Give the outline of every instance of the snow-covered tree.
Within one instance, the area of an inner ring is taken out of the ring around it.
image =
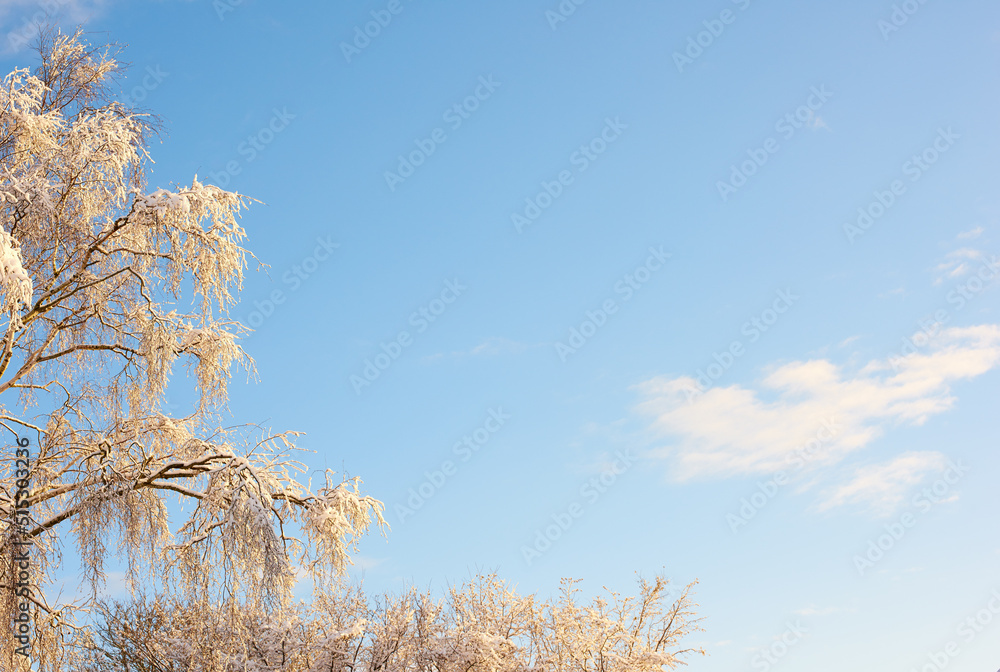
[[[246,329],[230,317],[250,257],[238,218],[250,199],[192,179],[190,185],[151,189],[146,178],[148,140],[155,134],[154,118],[114,101],[114,87],[122,72],[114,49],[90,47],[80,35],[42,34],[37,69],[12,71],[0,86],[0,432],[0,562],[0,669],[27,672],[29,652],[39,671],[141,672],[500,671],[637,672],[681,665],[680,638],[698,629],[687,591],[675,596],[664,579],[641,583],[638,598],[610,597],[582,606],[570,581],[555,602],[520,596],[492,575],[449,591],[443,600],[415,592],[371,598],[346,583],[345,571],[360,535],[385,526],[382,503],[361,493],[359,481],[327,473],[318,485],[303,481],[304,465],[294,459],[294,432],[272,434],[250,427],[224,427],[230,376],[241,368],[252,378],[254,363],[239,344]],[[133,600],[104,609],[97,597],[110,560],[123,564]],[[169,384],[197,383],[191,413],[175,418],[164,402]],[[66,598],[55,593],[60,570],[81,567],[81,590]],[[310,604],[293,604],[292,587],[308,577],[317,590]],[[26,645],[7,629],[27,608],[31,615]]]
[[[492,574],[450,589],[442,600],[416,590],[371,600],[354,587],[342,586],[340,590],[322,593],[312,602],[273,616],[243,609],[230,610],[209,605],[155,600],[108,606],[82,672],[354,672],[660,672],[683,665],[686,654],[704,651],[682,647],[679,640],[698,629],[688,588],[676,592],[667,580],[641,581],[637,597],[622,598],[617,593],[580,605],[575,582],[564,580],[560,598],[548,601],[520,595]]]
[[[373,525],[384,526],[381,503],[360,493],[357,480],[336,480],[331,473],[315,489],[299,477],[303,466],[292,458],[294,431],[274,435],[222,425],[232,369],[253,373],[253,363],[238,343],[244,327],[229,318],[248,262],[238,218],[249,199],[194,180],[184,187],[149,189],[145,175],[154,119],[112,99],[121,68],[114,49],[88,46],[80,33],[68,35],[53,31],[41,35],[37,69],[10,72],[0,89],[0,425],[6,434],[0,460],[0,618],[6,624],[28,602],[33,613],[30,652],[42,670],[67,669],[81,615],[92,599],[60,600],[51,595],[53,576],[72,558],[81,563],[85,596],[101,586],[109,556],[124,562],[130,583],[159,577],[194,600],[237,594],[245,603],[281,606],[294,582],[296,568],[306,568],[322,580],[344,569],[352,544]],[[183,365],[198,385],[192,413],[176,418],[165,412],[165,395],[172,376]],[[0,637],[0,668],[27,669],[25,658],[14,651],[22,646],[5,628]],[[190,503],[176,530],[167,523],[171,497]],[[16,461],[17,437],[30,441],[30,467]],[[30,563],[15,560],[25,547],[30,549]],[[28,596],[14,594],[28,576]]]

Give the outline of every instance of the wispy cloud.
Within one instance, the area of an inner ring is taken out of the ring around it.
[[[98,596],[107,599],[119,598],[128,594],[131,589],[125,572],[119,571],[105,571],[103,584],[99,585],[97,591]],[[59,583],[60,591],[71,595],[73,600],[85,599],[91,596],[91,586],[88,582],[71,581],[67,579]]]
[[[425,361],[436,361],[448,358],[481,357],[486,357],[506,355],[517,355],[533,348],[540,347],[545,344],[537,344],[533,345],[515,341],[501,337],[490,337],[477,345],[467,350],[453,351],[449,353],[438,353],[425,357]]]
[[[375,558],[368,556],[359,555],[352,558],[353,569],[363,571],[375,568],[385,562],[386,558]]]
[[[970,248],[962,248],[948,253],[943,262],[939,264],[933,269],[937,276],[934,281],[934,285],[939,285],[946,280],[962,276],[969,272],[972,268],[969,262],[975,261],[985,256],[982,251]]]
[[[110,4],[110,0],[0,0],[0,53],[16,53],[33,43],[38,34],[39,27],[52,23],[68,30],[95,17]]]
[[[671,440],[649,454],[668,461],[674,480],[774,473],[785,469],[824,424],[835,418],[837,432],[811,464],[832,464],[869,445],[891,424],[922,424],[930,417],[952,408],[956,402],[950,387],[953,382],[981,375],[1000,364],[1000,325],[984,325],[976,327],[943,329],[926,348],[897,363],[898,370],[894,371],[887,360],[874,360],[853,373],[825,359],[793,362],[777,367],[755,387],[732,386],[712,388],[688,401],[689,393],[696,381],[688,377],[656,377],[637,386],[643,398],[635,410],[647,419],[656,441]]]
[[[507,354],[519,354],[527,350],[532,346],[501,337],[491,337],[473,348],[469,351],[469,355],[474,356],[493,356]]]
[[[818,115],[812,110],[810,109],[808,117],[805,121],[805,126],[811,130],[816,131],[822,129],[830,132],[832,131],[823,118]]]
[[[813,606],[809,606],[802,609],[793,611],[793,614],[801,616],[820,616],[838,613],[855,613],[854,609],[835,607],[817,608]]]
[[[823,117],[816,116],[808,122],[808,127],[813,130],[817,130],[822,129],[832,132],[830,128],[822,118]]]
[[[956,237],[960,240],[966,240],[975,239],[979,237],[985,230],[983,226],[979,226],[964,232],[959,233]]]
[[[939,452],[928,451],[924,452],[907,452],[883,463],[866,465],[857,468],[849,481],[835,488],[818,507],[820,511],[848,504],[857,504],[864,505],[877,516],[888,516],[895,512],[913,488],[924,480],[929,474],[942,471],[947,463],[947,458]]]
[[[884,299],[889,298],[896,296],[901,296],[905,294],[905,289],[902,287],[900,287],[878,294],[878,298]]]

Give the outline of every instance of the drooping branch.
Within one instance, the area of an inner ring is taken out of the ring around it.
[[[71,548],[92,587],[104,577],[104,561],[116,547],[133,578],[139,570],[166,578],[170,567],[177,568],[177,590],[254,594],[281,601],[291,588],[290,566],[307,566],[318,574],[343,572],[358,536],[385,524],[380,503],[360,493],[356,479],[315,491],[298,480],[302,472],[289,455],[291,433],[259,438],[220,428],[234,367],[253,375],[253,362],[238,342],[247,329],[228,317],[241,287],[248,256],[239,217],[251,199],[193,179],[185,186],[151,190],[145,178],[148,139],[155,131],[155,118],[115,102],[113,87],[122,70],[113,50],[89,46],[82,34],[43,33],[37,70],[13,70],[0,85],[0,423],[12,433],[28,427],[35,432],[28,479],[18,478],[14,453],[0,450],[0,538],[12,533],[10,514],[19,482],[30,481],[28,504],[37,565],[32,590],[41,591]],[[38,625],[35,655],[45,672],[54,672],[67,651],[63,636],[72,625],[50,620]],[[167,417],[162,408],[179,364],[189,364],[196,384],[193,411],[184,418]],[[166,501],[194,501],[193,509],[171,526]],[[0,583],[9,586],[10,566],[0,561]],[[11,653],[10,644],[0,636],[0,660]],[[5,592],[0,621],[12,615]]]

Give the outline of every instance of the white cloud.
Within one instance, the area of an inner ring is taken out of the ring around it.
[[[363,571],[374,568],[382,564],[387,559],[383,558],[375,558],[361,555],[357,555],[351,558],[354,569]]]
[[[933,415],[949,410],[956,403],[949,384],[981,375],[1000,364],[1000,325],[984,325],[976,327],[947,329],[935,336],[926,348],[899,361],[895,372],[886,360],[874,360],[858,371],[849,372],[827,360],[795,361],[776,368],[755,388],[733,385],[690,396],[696,383],[691,377],[656,377],[637,386],[643,397],[636,410],[650,419],[651,429],[658,439],[673,438],[671,444],[651,450],[651,455],[669,461],[674,480],[774,473],[787,469],[799,450],[815,437],[823,424],[834,420],[836,434],[824,444],[813,465],[830,465],[869,445],[892,424],[922,424]]]
[[[849,482],[836,487],[819,506],[820,511],[847,504],[865,504],[876,516],[888,516],[895,512],[914,486],[923,481],[929,473],[942,471],[947,463],[947,458],[939,452],[906,452],[886,462],[858,467]]]
[[[793,611],[793,614],[803,616],[820,616],[838,613],[855,613],[854,609],[835,607],[817,608],[812,606]]]
[[[118,598],[129,594],[130,588],[126,573],[121,571],[105,571],[103,584],[98,586],[97,595],[106,599]],[[91,587],[89,583],[84,581],[64,579],[59,585],[60,592],[66,592],[71,595],[73,600],[84,599],[91,596]]]
[[[810,110],[809,115],[805,123],[806,127],[815,130],[824,129],[828,131],[832,131],[821,116],[816,115],[814,111]]]
[[[939,264],[933,269],[937,275],[934,282],[935,285],[939,285],[946,279],[960,277],[971,271],[970,261],[976,261],[984,256],[982,251],[970,248],[962,248],[951,252],[946,256],[945,261]]]
[[[491,337],[475,347],[468,353],[473,356],[484,355],[519,354],[532,347],[526,344],[514,341],[501,337]]]
[[[957,238],[961,240],[974,239],[979,237],[985,230],[983,226],[978,226],[968,231],[962,232],[957,235]]]
[[[51,23],[62,27],[63,31],[71,30],[93,18],[107,6],[110,0],[0,0],[0,53],[15,53],[34,43],[39,27]]]
[[[532,348],[539,347],[541,345],[531,345],[500,337],[490,337],[468,350],[453,351],[449,353],[437,353],[427,356],[423,359],[429,362],[438,361],[447,357],[455,358],[508,355],[518,355]]]

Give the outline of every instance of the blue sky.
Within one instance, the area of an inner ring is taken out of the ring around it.
[[[122,94],[162,116],[166,132],[153,149],[151,188],[189,183],[193,175],[260,200],[244,217],[250,248],[270,270],[250,276],[235,316],[257,328],[246,346],[259,365],[260,383],[233,386],[232,419],[303,431],[310,465],[362,476],[367,491],[386,503],[391,533],[365,540],[357,569],[372,590],[394,590],[409,582],[439,588],[479,570],[497,570],[524,591],[552,593],[563,575],[581,578],[587,591],[632,589],[635,577],[663,571],[680,584],[697,578],[707,657],[691,660],[692,669],[912,670],[946,655],[951,671],[991,670],[1000,665],[999,575],[997,414],[1000,354],[998,202],[1000,7],[986,1],[797,3],[511,2],[506,3],[179,1],[53,0],[65,27],[85,19],[94,39],[125,42],[132,69]],[[0,10],[4,70],[32,63],[17,37],[43,6],[29,0],[8,0]]]

